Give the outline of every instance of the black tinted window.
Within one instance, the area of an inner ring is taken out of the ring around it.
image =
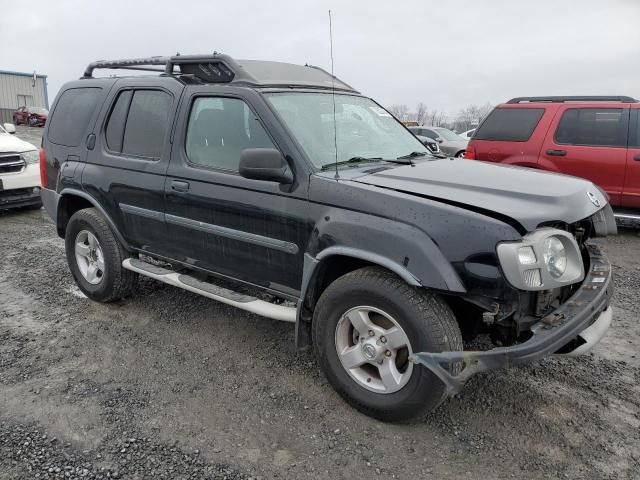
[[[187,132],[186,145],[187,156],[192,163],[204,167],[238,171],[240,153],[247,148],[274,148],[273,144],[249,107],[241,100],[230,98],[221,98],[203,97],[195,100],[191,110]]]
[[[124,129],[132,95],[132,91],[122,91],[119,95],[109,117],[105,131],[105,135],[107,146],[111,151],[121,152],[123,143]]]
[[[126,126],[122,146],[122,154],[152,158],[159,158],[163,150],[165,135],[169,122],[172,97],[164,91],[140,90],[134,92],[126,122]]]
[[[545,111],[543,108],[495,108],[483,122],[472,137],[477,140],[516,141],[527,141],[530,137]]]
[[[627,140],[627,123],[628,111],[623,109],[583,108],[579,109],[567,109],[563,114],[555,133],[555,142],[561,144],[600,146],[626,146]]]
[[[80,88],[70,89],[63,92],[57,103],[51,119],[48,133],[48,137],[50,141],[56,144],[73,147],[80,145],[88,129],[91,118],[96,108],[101,89],[93,87],[91,88]]]

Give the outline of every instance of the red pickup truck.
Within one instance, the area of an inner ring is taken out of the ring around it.
[[[623,219],[640,220],[640,102],[630,97],[622,96],[596,96],[570,97],[519,97],[497,106],[484,120],[474,134],[467,148],[465,158],[537,168],[586,178],[606,191],[613,206],[618,208],[617,216]]]

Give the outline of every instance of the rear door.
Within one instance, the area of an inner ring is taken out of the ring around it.
[[[63,91],[56,99],[51,118],[45,130],[43,144],[45,148],[47,157],[46,178],[46,186],[59,192],[67,188],[81,189],[80,180],[82,168],[87,157],[87,152],[86,138],[91,131],[97,120],[99,110],[108,90],[108,85],[91,82],[83,82],[90,87],[74,86]]]
[[[110,216],[129,244],[134,248],[162,255],[166,252],[166,232],[164,218],[164,182],[171,152],[171,129],[182,91],[184,86],[174,79],[147,79],[122,79],[113,88],[102,110],[99,124],[95,131],[95,146],[89,153],[87,164],[84,170],[82,180],[86,191],[94,197]]]
[[[630,112],[629,139],[627,154],[625,178],[621,202],[621,206],[635,208],[640,208],[640,105],[634,105]]]
[[[620,205],[627,159],[627,140],[629,120],[629,107],[621,104],[603,105],[598,107],[563,104],[559,108],[546,137],[540,156],[540,166],[545,169],[585,178],[591,181],[602,188],[609,194],[612,205]]]

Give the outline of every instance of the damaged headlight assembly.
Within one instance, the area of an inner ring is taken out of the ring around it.
[[[522,290],[546,290],[560,287],[581,281],[584,277],[584,267],[579,247],[573,235],[565,231],[551,228],[541,228],[524,236],[520,242],[507,242],[498,244],[497,251],[501,266],[507,280],[515,287]]]

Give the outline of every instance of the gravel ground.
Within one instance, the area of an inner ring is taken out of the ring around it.
[[[521,478],[640,479],[640,336],[638,292],[640,285],[640,234],[630,229],[604,242],[615,269],[615,322],[607,337],[589,355],[575,359],[552,358],[526,368],[477,375],[458,396],[448,400],[429,416],[404,425],[383,424],[353,411],[336,395],[319,371],[311,353],[295,351],[292,325],[270,321],[150,280],[141,280],[133,298],[106,306],[89,301],[77,290],[66,265],[63,243],[43,210],[0,213],[0,479],[71,478],[213,478],[217,479],[280,478],[305,479],[373,478],[494,479]]]

